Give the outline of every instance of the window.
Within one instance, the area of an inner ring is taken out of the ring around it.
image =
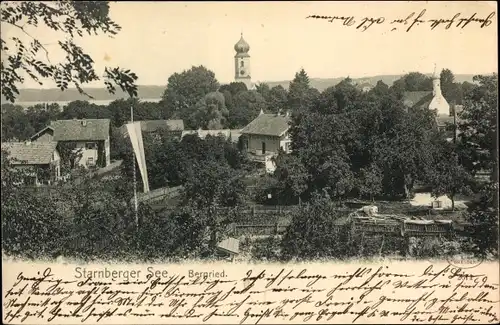
[[[93,142],[88,142],[87,144],[86,142],[85,148],[88,150],[93,150],[97,149],[97,144]]]
[[[96,165],[95,164],[95,162],[93,157],[88,157],[87,161],[87,165],[90,166]]]
[[[287,152],[289,152],[289,147],[290,143],[288,142],[286,142],[285,145],[285,152],[289,153]]]
[[[240,61],[240,67],[244,67],[244,61]]]
[[[432,208],[434,209],[438,209],[442,208],[442,201],[438,200],[434,201],[432,203]]]
[[[266,150],[266,143],[264,142],[262,142],[262,154],[265,154]]]

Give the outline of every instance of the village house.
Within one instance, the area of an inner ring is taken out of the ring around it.
[[[281,149],[285,153],[291,153],[290,143],[292,142],[288,133],[290,118],[288,114],[283,115],[279,114],[266,114],[261,110],[260,114],[251,122],[247,126],[241,130],[241,135],[245,137],[244,144],[250,160],[263,163],[268,172],[272,172],[276,169],[272,158],[276,157]]]
[[[183,120],[143,120],[139,121],[135,121],[140,123],[142,134],[154,134],[163,130],[168,132],[175,137],[181,138],[184,130],[184,124]],[[124,136],[128,136],[126,124],[125,124],[120,127],[120,131]]]
[[[208,136],[216,137],[221,136],[226,140],[230,140],[235,147],[238,147],[241,134],[241,129],[229,129],[211,130],[207,130],[199,129],[197,130],[186,130],[182,132],[182,137],[185,137],[187,135],[197,135],[200,139],[204,139]]]
[[[7,152],[13,168],[25,171],[22,182],[26,185],[32,185],[39,186],[43,184],[49,184],[59,179],[61,175],[60,166],[60,156],[56,148],[58,143],[54,142],[34,142],[28,141],[26,142],[6,142],[1,144],[1,148]]]
[[[110,119],[73,119],[71,120],[62,120],[52,121],[50,125],[40,131],[31,137],[31,141],[36,142],[55,142],[59,144],[69,144],[74,147],[73,150],[78,153],[78,160],[74,163],[84,167],[93,167],[91,166],[105,167],[110,164]]]

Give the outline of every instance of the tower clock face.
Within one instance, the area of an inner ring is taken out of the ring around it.
[[[240,69],[240,74],[243,75],[245,74],[245,70],[243,68],[241,71]]]

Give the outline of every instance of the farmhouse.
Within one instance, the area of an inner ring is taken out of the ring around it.
[[[60,177],[60,156],[56,148],[57,144],[56,142],[34,142],[29,141],[25,142],[7,142],[1,144],[1,148],[7,152],[12,165],[15,169],[26,171],[22,182],[26,185],[34,185],[38,186],[42,184],[57,181]]]
[[[290,118],[288,114],[283,115],[279,114],[265,114],[262,110],[259,115],[251,122],[247,126],[241,130],[241,134],[245,137],[245,147],[249,156],[250,160],[263,163],[268,172],[273,172],[275,168],[274,162],[272,160],[281,150],[288,154],[291,150],[290,146],[291,140],[288,133]]]
[[[84,167],[96,166],[103,167],[110,165],[110,119],[73,119],[71,120],[62,120],[52,121],[50,125],[40,131],[31,137],[31,141],[41,143],[50,142],[54,142],[58,144],[70,144],[75,152],[78,152],[79,157],[75,163]]]

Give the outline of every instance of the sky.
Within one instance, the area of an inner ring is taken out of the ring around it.
[[[392,74],[402,74],[413,71],[432,73],[435,63],[439,67],[448,68],[456,74],[477,74],[497,72],[497,6],[496,2],[332,2],[306,2],[113,2],[110,6],[110,17],[123,28],[114,38],[103,35],[86,37],[75,40],[94,58],[96,70],[100,76],[106,66],[127,68],[135,72],[139,78],[137,83],[141,85],[167,85],[168,76],[201,64],[213,71],[221,83],[231,82],[234,78],[234,44],[239,40],[241,32],[250,46],[252,82],[291,80],[296,72],[304,67],[310,78],[363,77]],[[457,15],[455,26],[460,18],[467,18],[476,13],[476,18],[484,19],[493,12],[490,25],[481,29],[481,23],[472,22],[463,28],[454,26],[448,29],[442,24],[432,30],[429,22],[413,26],[409,33],[405,31],[410,25],[390,24],[394,19],[403,19],[416,12],[409,22],[425,9],[422,20],[437,19],[450,19]],[[46,45],[52,62],[63,58],[55,40],[65,36],[40,27],[27,31]],[[324,19],[305,19],[311,15],[340,16],[353,16],[354,26],[343,26],[341,19],[330,23]],[[2,38],[16,35],[26,42],[31,39],[16,28],[2,25]],[[366,30],[356,28],[364,18],[380,19],[380,24],[375,23]],[[22,88],[51,88],[55,85],[47,81],[42,87],[27,79]],[[87,86],[103,86],[102,81]]]

